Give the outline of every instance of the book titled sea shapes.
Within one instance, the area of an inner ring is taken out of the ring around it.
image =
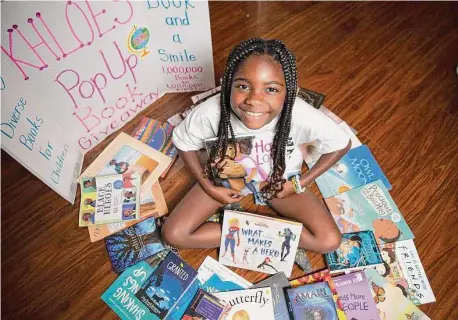
[[[123,230],[113,234],[105,238],[105,243],[112,266],[113,270],[117,273],[123,272],[126,268],[140,261],[144,260],[160,251],[165,249],[160,236],[160,233],[155,224],[155,219],[151,217]]]
[[[381,180],[378,180],[347,191],[328,198],[324,200],[336,223],[341,233],[345,233],[356,232],[362,230],[372,230],[378,243],[389,243],[404,240],[413,239],[414,236],[391,196]]]
[[[381,264],[383,261],[372,231],[361,231],[359,232],[343,234],[341,244],[337,250],[333,252],[325,254],[325,259],[331,273],[362,269],[366,267]]]
[[[137,174],[132,174],[129,178],[125,178],[120,174],[111,175],[92,177],[85,177],[81,178],[81,199],[79,217],[79,227],[86,227],[90,225],[104,224],[137,220],[139,215],[141,177]]]
[[[305,285],[294,288],[286,289],[287,296],[290,308],[289,309],[294,320],[324,319],[329,320],[338,320],[335,306],[330,288],[326,282],[317,283]]]
[[[288,278],[291,273],[302,229],[302,224],[297,222],[257,215],[249,213],[229,210],[224,210],[223,231],[221,240],[219,260],[222,264],[266,273],[273,274],[283,271]]]

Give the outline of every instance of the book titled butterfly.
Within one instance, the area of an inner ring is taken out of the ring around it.
[[[171,251],[167,256],[155,270],[138,291],[136,294],[137,299],[141,301],[155,317],[151,319],[168,319],[168,315],[173,309],[178,302],[179,298],[185,293],[188,288],[196,279],[197,272],[183,260]]]
[[[120,273],[130,266],[135,264],[140,261],[144,260],[165,249],[160,236],[160,233],[155,224],[155,219],[151,217],[123,230],[113,234],[105,238],[106,247],[112,266],[113,272]]]
[[[369,288],[367,279],[363,271],[353,273],[332,278],[341,302],[341,305],[349,320],[350,319],[380,320],[380,318]]]
[[[334,165],[327,171],[317,178],[315,181],[324,198],[327,198],[335,195],[380,179],[389,191],[392,187],[367,145],[363,145],[351,149]],[[308,164],[310,168],[314,166],[316,162]]]
[[[353,271],[363,269],[367,267],[382,264],[383,262],[381,255],[373,234],[372,231],[361,231],[358,232],[343,234],[341,244],[337,250],[333,252],[324,254],[325,259],[331,274],[347,271]]]
[[[356,232],[362,230],[372,230],[378,243],[389,243],[397,241],[412,239],[415,238],[413,234],[388,191],[381,180],[378,180],[356,188],[347,191],[325,199],[324,200],[338,227],[341,233],[345,233]]]
[[[94,177],[85,177],[81,178],[81,199],[79,215],[79,227],[85,227],[92,225],[105,224],[117,222],[123,222],[137,220],[139,217],[140,193],[140,187],[141,181],[139,175],[135,174],[125,179],[120,173],[116,175],[110,175]]]
[[[257,271],[272,274],[283,271],[288,278],[291,273],[302,229],[301,223],[243,212],[229,210],[225,210],[224,213],[222,234],[220,248],[219,261],[225,265]]]
[[[429,320],[430,318],[425,314],[411,301],[405,297],[400,289],[394,286],[372,269],[366,269],[364,272],[368,281],[369,287],[381,320],[403,319],[416,320]]]
[[[332,320],[337,320],[337,314],[331,291],[327,283],[325,282],[318,282],[320,283],[309,284],[293,288],[286,289],[286,294],[289,305],[289,310],[293,320],[321,319]]]

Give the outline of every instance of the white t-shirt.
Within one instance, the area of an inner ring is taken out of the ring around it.
[[[316,140],[317,151],[324,154],[333,152],[345,148],[349,141],[349,137],[335,122],[325,115],[319,110],[315,109],[300,98],[296,98],[292,113],[291,129],[286,149],[286,162],[285,179],[289,173],[300,171],[302,164],[302,155],[297,146],[305,143],[309,143]],[[177,148],[183,151],[196,151],[205,148],[205,139],[216,138],[220,119],[220,98],[219,94],[210,98],[196,107],[173,131],[173,142]],[[247,128],[234,114],[231,114],[231,123],[235,135],[251,135],[267,137],[273,137],[275,134],[278,117],[273,120],[261,128],[255,130]]]

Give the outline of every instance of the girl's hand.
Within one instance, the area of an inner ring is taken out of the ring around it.
[[[217,201],[223,204],[226,204],[238,202],[241,200],[242,196],[240,192],[236,190],[223,187],[216,186],[212,186],[207,190],[205,190],[209,196],[210,196]]]
[[[286,181],[283,186],[283,190],[278,193],[276,197],[280,199],[283,199],[293,194],[295,194],[293,187],[293,185],[291,181]]]

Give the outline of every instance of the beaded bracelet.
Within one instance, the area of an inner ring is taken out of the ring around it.
[[[292,180],[293,188],[293,189],[296,194],[302,193],[306,190],[301,186],[300,181],[300,177],[299,175],[295,175],[294,177],[293,175],[291,182]]]

